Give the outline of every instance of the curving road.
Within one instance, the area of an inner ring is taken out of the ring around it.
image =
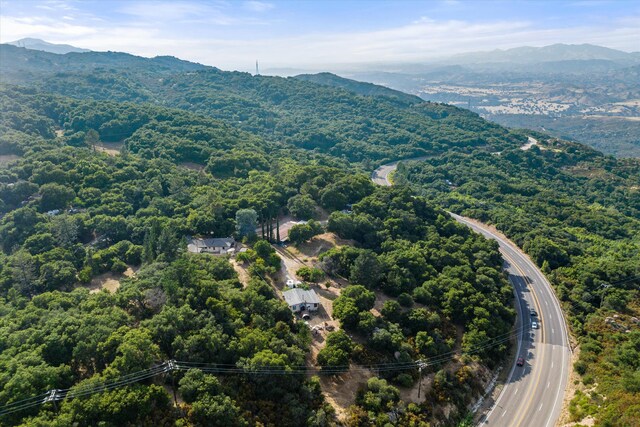
[[[532,261],[512,242],[485,225],[473,220],[451,213],[453,218],[485,236],[498,242],[516,299],[517,318],[516,322],[517,340],[517,350],[506,381],[501,391],[490,409],[480,418],[479,426],[534,427],[550,427],[555,425],[560,415],[570,367],[571,353],[565,321],[558,301],[548,281]],[[388,179],[389,173],[396,169],[398,161],[380,167],[371,175],[374,183],[387,186],[392,185]],[[517,366],[516,362],[519,357],[524,358],[524,366]],[[540,324],[539,329],[532,329],[533,320]],[[530,309],[534,309],[538,316],[530,316]]]

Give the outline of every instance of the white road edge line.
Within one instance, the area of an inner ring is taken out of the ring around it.
[[[487,423],[492,413],[498,406],[498,404],[504,395],[512,380],[516,366],[516,361],[520,354],[523,339],[524,329],[523,332],[519,335],[520,339],[517,339],[517,350],[512,365],[511,370],[503,388],[500,393],[495,402],[494,405],[484,417],[486,423]],[[466,225],[480,234],[484,234],[480,231],[483,229],[477,230],[473,225],[473,224],[467,221],[462,217],[456,214],[451,215],[460,222]],[[517,305],[521,312],[519,313],[522,320],[522,325],[525,325],[524,315],[522,312],[522,306]],[[516,292],[517,284],[513,281],[511,281],[514,293],[517,299],[517,290]],[[500,238],[492,233],[487,231],[488,234],[496,238],[496,241],[501,242]]]
[[[551,286],[546,279],[546,277],[542,277],[548,286],[546,286],[547,290],[551,295],[554,308],[557,318],[560,322],[560,327],[562,332],[563,348],[565,343],[570,350],[570,345],[564,315],[561,310],[559,302]],[[557,388],[553,406],[549,413],[549,417],[545,427],[549,426],[553,419],[553,414],[558,403],[558,398],[562,389],[563,395],[566,388],[566,381],[563,389],[562,384],[562,379],[568,381],[568,378],[564,378],[565,364],[565,356],[566,350],[562,350],[562,364],[560,377],[561,381]],[[565,399],[560,399],[561,403]]]
[[[553,298],[553,304],[556,314],[560,316],[559,319],[562,319],[561,324],[561,328],[565,328],[563,313],[559,309],[559,304],[554,296],[551,286],[545,277],[541,274],[543,284],[547,285],[542,287],[545,291],[550,292]],[[549,413],[549,417],[545,427],[548,427],[550,422],[552,421],[553,414],[558,402],[558,396],[562,387],[558,387],[557,390],[552,409]],[[565,358],[565,353],[563,350],[562,355],[562,369],[560,378],[564,378]],[[456,214],[453,214],[454,218],[459,219],[471,228],[475,230],[475,227],[472,227],[470,223],[466,221],[460,216]],[[505,386],[495,403],[496,405],[504,393],[507,387]],[[496,406],[494,406],[485,417],[487,423],[488,419]],[[483,230],[488,234],[500,240],[495,234],[487,230]],[[515,367],[515,363],[512,367],[512,374]],[[518,355],[520,348],[520,341],[519,343],[518,350]],[[508,382],[512,379],[510,374]],[[548,307],[548,303],[545,299],[545,303]],[[554,365],[552,361],[551,367],[552,369]],[[525,257],[525,264],[527,264],[527,260]],[[564,334],[562,338],[565,338]]]
[[[562,347],[567,347],[569,352],[572,352],[568,330],[565,317],[561,309],[560,303],[551,285],[545,276],[537,268],[533,268],[534,276],[540,276],[542,280],[542,292],[549,293],[552,299],[552,304],[560,322],[560,326],[563,342]],[[560,385],[557,389],[553,407],[549,413],[549,417],[545,427],[549,426],[553,419],[553,414],[558,403],[558,397],[561,390],[564,392],[562,385],[564,379],[564,389],[569,378],[564,378],[565,367],[565,356],[566,350],[562,350],[562,358],[561,381]],[[449,213],[460,222],[465,224],[475,231],[481,234],[487,234],[491,236],[500,243],[502,239],[493,233],[483,228],[477,227],[462,217],[449,211]],[[488,419],[502,397],[506,390],[514,372],[516,364],[513,363],[511,371],[508,380],[490,411],[484,418],[484,424],[489,424]],[[525,270],[533,264],[529,258],[516,251],[515,252],[516,256],[524,260]],[[388,174],[383,178],[387,185],[393,185],[388,181]],[[516,358],[520,352],[521,341],[518,339],[518,350]],[[510,248],[510,240],[504,244]],[[545,305],[550,306],[545,298]],[[553,368],[554,364],[552,360],[551,367]],[[390,165],[396,165],[399,161],[392,164]],[[514,292],[517,291],[514,284]],[[506,414],[506,409],[502,416]]]

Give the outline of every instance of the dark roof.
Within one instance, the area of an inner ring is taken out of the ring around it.
[[[226,238],[199,238],[187,237],[188,243],[193,245],[198,248],[202,248],[206,247],[208,248],[213,247],[230,248],[235,245],[235,241],[232,237]]]

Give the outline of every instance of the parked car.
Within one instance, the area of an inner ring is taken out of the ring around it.
[[[537,312],[532,308],[531,310],[530,308],[530,315],[534,317],[537,316]]]
[[[538,322],[534,321],[533,323],[532,321],[531,327],[532,325],[532,329],[538,329],[539,327],[539,326]]]
[[[310,320],[311,318],[311,317],[308,313],[304,313],[303,315],[302,313],[302,319],[305,320]]]
[[[524,359],[523,357],[519,357],[516,362],[517,366],[523,366],[524,364]]]

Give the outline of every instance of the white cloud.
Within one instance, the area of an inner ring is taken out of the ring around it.
[[[39,9],[59,11],[74,11],[78,9],[73,6],[68,2],[61,0],[49,0],[38,4],[35,7]]]
[[[198,3],[180,2],[152,1],[138,1],[125,3],[117,9],[118,12],[135,17],[139,22],[160,21],[162,22],[174,20],[180,20],[196,16],[200,16],[209,11],[206,6]]]
[[[250,11],[255,12],[264,12],[270,10],[274,8],[274,5],[270,3],[259,1],[245,1],[243,4],[244,8]]]
[[[56,20],[43,17],[23,18],[19,18],[8,16],[0,16],[0,28],[2,28],[0,35],[0,41],[5,42],[26,37],[44,38],[48,41],[55,40],[62,40],[75,39],[96,33],[98,30],[94,27],[70,24]]]
[[[418,62],[431,58],[471,51],[503,49],[525,45],[541,46],[556,43],[592,43],[629,51],[637,50],[640,37],[640,16],[630,16],[605,26],[578,26],[567,28],[540,28],[535,22],[519,21],[470,22],[462,20],[438,20],[428,17],[422,17],[405,25],[371,31],[318,32],[289,36],[270,37],[267,30],[261,38],[251,37],[250,28],[267,23],[249,15],[246,9],[248,2],[235,9],[225,2],[145,2],[117,3],[121,6],[116,12],[129,18],[117,20],[115,24],[105,17],[91,15],[86,12],[63,9],[56,14],[47,12],[23,14],[3,13],[0,17],[0,41],[4,42],[26,37],[38,37],[54,43],[67,43],[88,49],[123,51],[144,56],[171,55],[227,69],[250,69],[256,58],[266,67],[289,66],[322,68],[334,64],[411,61]]]

